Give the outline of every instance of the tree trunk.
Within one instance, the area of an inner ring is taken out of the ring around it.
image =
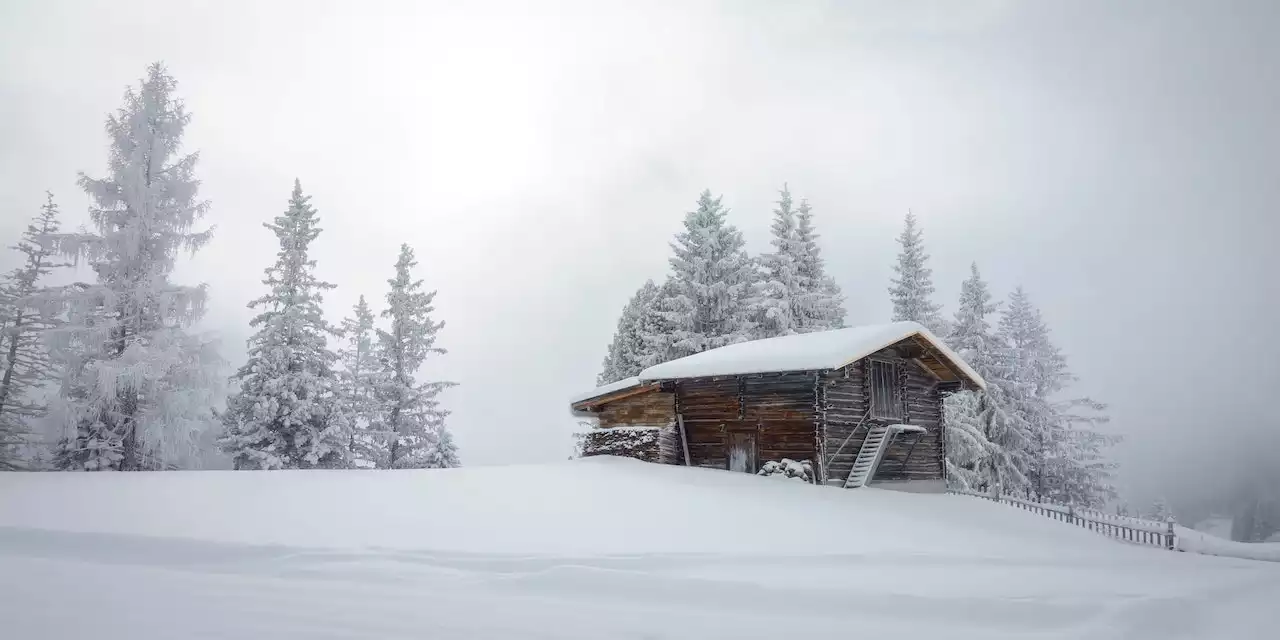
[[[137,471],[142,469],[135,417],[137,406],[137,392],[128,392],[122,406],[122,412],[125,416],[123,423],[122,454],[121,471]]]
[[[22,326],[23,314],[19,311],[15,317],[9,343],[3,378],[0,382],[0,415],[2,413],[10,392],[13,373],[16,367],[16,362],[20,331]]]

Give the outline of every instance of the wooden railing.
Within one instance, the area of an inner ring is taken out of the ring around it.
[[[1125,516],[1113,515],[1090,509],[1081,509],[1070,506],[1019,498],[997,493],[983,493],[953,489],[948,489],[949,493],[985,499],[1005,504],[1056,520],[1081,527],[1103,535],[1136,544],[1156,547],[1171,550],[1177,549],[1173,519],[1162,522]]]

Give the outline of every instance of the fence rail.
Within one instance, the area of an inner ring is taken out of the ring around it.
[[[1078,509],[1071,506],[1023,499],[1012,496],[948,489],[949,493],[989,500],[1018,508],[1056,520],[1075,525],[1103,535],[1136,544],[1173,550],[1178,549],[1173,519],[1162,522],[1109,514],[1089,509]]]

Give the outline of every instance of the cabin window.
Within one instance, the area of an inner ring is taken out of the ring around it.
[[[899,383],[899,368],[896,363],[884,361],[870,360],[869,365],[870,393],[871,401],[871,418],[900,420],[902,416],[901,387]]]

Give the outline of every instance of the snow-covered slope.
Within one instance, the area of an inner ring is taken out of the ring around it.
[[[878,490],[849,491],[708,470],[666,467],[618,459],[593,459],[556,465],[397,472],[205,472],[0,475],[0,627],[16,638],[333,637],[365,638],[492,637],[600,638],[773,637],[803,630],[806,635],[891,634],[895,637],[1002,638],[1011,637],[1166,638],[1262,637],[1279,622],[1272,603],[1280,596],[1280,566],[1133,547],[997,504],[958,496],[909,494]]]

